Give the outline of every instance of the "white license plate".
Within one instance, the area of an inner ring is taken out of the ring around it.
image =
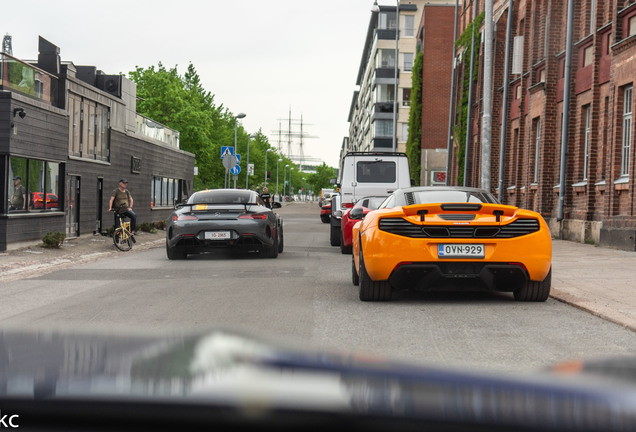
[[[230,239],[231,235],[229,231],[209,231],[205,232],[205,239],[208,240],[223,240]]]
[[[485,256],[484,249],[485,251],[484,244],[438,244],[438,258],[484,258]]]

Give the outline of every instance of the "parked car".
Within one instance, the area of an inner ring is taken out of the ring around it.
[[[393,290],[411,289],[426,290],[441,288],[482,289],[513,292],[517,301],[545,301],[550,294],[552,246],[549,228],[540,214],[499,203],[495,197],[485,190],[461,187],[412,187],[397,190],[384,201],[378,210],[372,211],[353,227],[352,266],[352,281],[359,286],[359,298],[364,301],[390,300]]]
[[[353,208],[344,211],[341,218],[341,233],[340,244],[339,244],[342,254],[351,254],[352,250],[352,233],[354,225],[371,211],[377,209],[388,196],[367,196],[357,201]],[[355,217],[353,220],[350,215],[350,214],[352,210]]]
[[[202,253],[221,248],[252,250],[260,250],[266,257],[276,258],[284,246],[282,218],[272,210],[281,207],[280,202],[272,202],[272,209],[267,208],[257,192],[243,189],[216,189],[196,192],[183,204],[178,204],[166,224],[166,251],[169,259],[185,259],[188,254]]]
[[[58,208],[58,198],[57,194],[52,193],[36,192],[31,192],[31,208],[36,209],[43,209],[45,206],[44,199],[45,194],[46,196],[46,209]]]
[[[323,223],[329,223],[330,221],[331,209],[331,201],[327,200],[323,200],[323,204],[321,207],[320,214],[320,218]]]

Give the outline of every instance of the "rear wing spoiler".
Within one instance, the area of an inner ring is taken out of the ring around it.
[[[421,222],[425,220],[426,215],[446,213],[479,213],[485,215],[491,215],[495,216],[496,222],[500,222],[502,217],[513,217],[518,210],[518,207],[500,204],[478,203],[435,203],[433,204],[420,204],[405,206],[402,209],[406,216],[415,216],[419,215]]]
[[[231,202],[225,203],[198,203],[180,203],[175,205],[175,209],[179,209],[185,207],[190,207],[192,211],[201,210],[205,210],[209,207],[222,206],[234,205],[239,206],[244,206],[245,211],[248,211],[248,206],[252,206],[259,205],[258,203],[235,203]]]

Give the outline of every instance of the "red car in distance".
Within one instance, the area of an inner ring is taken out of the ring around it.
[[[354,224],[360,220],[358,219],[350,219],[349,214],[351,211],[357,207],[362,209],[362,214],[365,215],[371,211],[377,209],[380,205],[388,196],[366,196],[357,201],[353,207],[343,212],[341,220],[341,237],[340,246],[342,254],[352,254],[352,232]]]

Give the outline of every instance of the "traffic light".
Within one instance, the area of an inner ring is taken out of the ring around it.
[[[271,179],[270,175],[270,171],[267,171],[266,173],[266,177],[269,181]]]

